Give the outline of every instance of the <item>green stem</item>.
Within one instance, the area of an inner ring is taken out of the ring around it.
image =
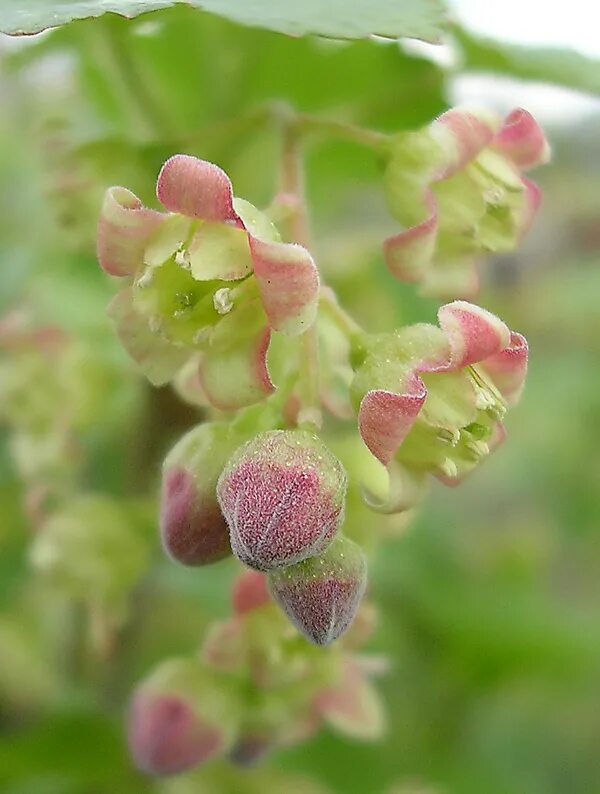
[[[169,116],[157,101],[148,88],[148,83],[132,53],[123,31],[110,25],[99,25],[101,38],[96,40],[104,52],[103,63],[108,65],[121,100],[127,108],[131,108],[150,137],[171,138],[177,135],[177,128]]]
[[[344,139],[354,142],[362,146],[378,151],[383,150],[389,138],[386,134],[339,121],[320,118],[309,114],[299,113],[294,116],[294,122],[299,134],[316,133]]]
[[[364,332],[361,327],[338,302],[334,292],[328,287],[322,286],[319,299],[320,305],[327,313],[342,333],[348,338],[352,338],[363,334]]]
[[[281,192],[292,199],[292,205],[289,217],[289,237],[295,242],[309,247],[309,228],[304,190],[299,132],[293,116],[289,119],[283,119],[283,132],[281,170]],[[301,407],[298,418],[298,425],[306,429],[319,429],[322,422],[320,403],[319,372],[319,356],[317,327],[316,322],[301,336],[301,356],[299,376],[299,383]]]

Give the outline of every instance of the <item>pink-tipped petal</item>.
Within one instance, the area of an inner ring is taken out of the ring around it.
[[[389,270],[398,279],[408,281],[418,281],[422,279],[430,264],[435,250],[438,223],[437,206],[432,193],[428,192],[426,201],[430,215],[422,222],[386,239],[384,243],[384,257]]]
[[[245,569],[237,578],[233,583],[232,592],[232,603],[234,611],[238,615],[243,615],[271,603],[271,599],[267,587],[267,580],[264,573],[250,569]]]
[[[252,300],[235,306],[217,325],[211,343],[201,359],[199,371],[201,386],[211,405],[220,410],[237,410],[261,401],[274,392],[275,387],[271,380],[267,365],[267,355],[271,334],[257,300]]]
[[[520,168],[529,169],[548,162],[550,155],[550,148],[543,131],[532,115],[527,111],[518,107],[507,116],[501,128],[494,137],[492,145],[501,152]]]
[[[440,138],[440,142],[448,151],[449,156],[447,166],[437,175],[437,179],[446,179],[462,169],[468,163],[476,157],[490,142],[493,138],[495,129],[490,119],[485,118],[463,109],[451,109],[439,116],[432,124],[430,129],[433,135]],[[444,133],[450,133],[449,141]]]
[[[177,348],[150,329],[147,319],[136,312],[133,304],[131,288],[125,288],[114,297],[107,308],[107,312],[115,324],[118,337],[126,351],[137,364],[142,372],[154,386],[161,386],[170,381],[184,364],[189,356],[189,350]]]
[[[521,334],[514,332],[510,336],[509,345],[499,352],[487,358],[480,365],[485,371],[506,400],[509,405],[515,404],[518,400],[523,389],[528,365],[528,342]]]
[[[275,387],[271,380],[268,369],[266,359],[271,333],[266,327],[256,336],[244,344],[243,348],[230,350],[226,359],[221,358],[220,352],[208,351],[201,361],[200,368],[200,378],[203,389],[211,405],[219,410],[232,411],[260,402],[275,391]],[[227,378],[223,382],[222,375],[224,369],[227,369]]]
[[[299,245],[265,241],[249,235],[250,244],[255,274],[260,291],[263,305],[272,329],[292,336],[302,333],[312,325],[316,316],[319,287],[319,276],[315,263],[307,250]]]
[[[507,347],[510,341],[510,332],[507,326],[496,316],[482,308],[464,301],[455,301],[441,307],[438,312],[438,321],[449,342],[451,351],[450,361],[442,369],[459,369],[463,367],[486,359]]]
[[[178,154],[166,161],[159,174],[156,189],[157,197],[167,210],[190,217],[212,221],[222,221],[231,220],[239,223],[238,217],[233,208],[233,196],[231,183],[226,173],[220,168],[212,163],[188,155]]]
[[[162,213],[145,208],[139,198],[126,188],[117,186],[108,189],[105,194],[97,229],[97,258],[102,269],[111,276],[122,277],[134,275],[143,262],[145,247],[153,233],[167,216]]]
[[[389,464],[398,448],[410,430],[426,398],[427,391],[419,376],[413,375],[408,388],[403,394],[380,389],[369,391],[361,401],[358,419],[359,431],[364,442],[373,455],[384,465]]]
[[[347,735],[364,740],[373,740],[380,737],[384,728],[384,717],[381,701],[376,691],[356,661],[351,658],[344,661],[341,680],[318,694],[315,701],[316,710],[332,725],[339,731]]]
[[[520,230],[521,236],[527,233],[531,226],[534,220],[542,200],[542,190],[535,182],[523,176],[522,180],[524,188],[524,207],[521,219],[521,225]]]

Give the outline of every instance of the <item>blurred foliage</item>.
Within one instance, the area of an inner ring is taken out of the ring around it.
[[[457,26],[454,33],[463,61],[461,68],[467,71],[481,72],[542,82],[579,90],[595,95],[600,95],[600,64],[597,60],[573,50],[557,48],[538,48],[495,41],[491,39],[477,36]]]
[[[431,40],[439,39],[442,26],[446,19],[446,9],[443,0],[398,0],[394,4],[384,0],[354,0],[350,14],[343,0],[338,0],[324,4],[317,0],[306,0],[301,4],[287,4],[282,6],[277,0],[255,0],[245,3],[234,0],[187,0],[188,4],[246,25],[262,27],[291,35],[315,34],[335,38],[351,39],[373,34],[390,37],[409,36]],[[89,17],[97,17],[106,12],[115,12],[129,18],[149,11],[168,8],[182,0],[50,0],[25,0],[17,6],[5,0],[0,7],[2,14],[2,31],[8,33],[33,33],[78,19]]]
[[[169,782],[149,782],[132,769],[123,742],[123,711],[132,685],[163,657],[189,653],[199,645],[207,621],[229,615],[228,588],[236,567],[233,562],[200,571],[178,568],[161,556],[152,519],[141,519],[153,556],[133,592],[130,621],[113,630],[108,648],[80,605],[45,578],[33,575],[29,561],[32,531],[4,427],[0,460],[0,648],[0,790],[5,794],[193,794],[275,792],[362,794],[590,794],[600,790],[596,743],[600,730],[600,635],[598,509],[600,418],[596,389],[600,387],[597,296],[600,253],[598,179],[589,165],[599,160],[598,121],[554,132],[555,161],[542,176],[546,199],[541,218],[521,253],[495,261],[480,301],[528,336],[532,351],[530,380],[520,407],[510,415],[508,443],[460,490],[437,488],[409,528],[384,526],[387,545],[371,567],[371,593],[384,615],[370,647],[392,659],[392,671],[380,682],[389,711],[389,733],[379,744],[358,744],[326,732],[248,772],[216,764]],[[179,7],[128,22],[116,17],[78,22],[25,41],[0,40],[0,178],[6,187],[0,197],[0,308],[29,307],[42,322],[58,324],[83,344],[92,363],[111,362],[118,376],[92,427],[77,433],[86,455],[79,486],[131,501],[154,493],[164,452],[199,416],[167,391],[142,387],[113,336],[103,309],[113,289],[94,262],[94,232],[100,197],[107,183],[127,184],[149,202],[158,166],[176,150],[215,160],[232,174],[237,191],[261,206],[269,202],[277,168],[278,140],[260,108],[275,101],[344,121],[388,131],[419,126],[445,108],[449,75],[427,59],[404,53],[396,43],[370,40],[347,43],[280,36]],[[319,263],[344,304],[370,329],[433,318],[436,306],[386,275],[378,243],[395,226],[384,210],[378,163],[351,142],[314,139],[307,151],[308,190]],[[528,65],[510,50],[458,34],[466,57],[464,66],[597,91],[596,70],[533,53]],[[349,511],[349,531],[359,538],[379,529],[377,517],[358,507]],[[330,436],[341,448],[349,443],[334,424]]]

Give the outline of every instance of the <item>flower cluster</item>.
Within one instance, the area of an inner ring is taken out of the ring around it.
[[[186,565],[202,565],[216,561],[233,552],[241,562],[257,570],[269,572],[269,583],[273,597],[308,640],[316,644],[329,644],[348,628],[357,610],[366,586],[366,562],[360,548],[337,532],[343,521],[346,489],[346,474],[340,462],[314,433],[300,430],[273,430],[258,434],[231,453],[241,438],[238,431],[224,423],[204,423],[190,431],[167,456],[164,467],[161,507],[161,529],[164,546],[171,556]]]
[[[438,314],[440,327],[424,324],[406,327],[394,333],[375,336],[367,340],[365,358],[357,368],[350,391],[357,409],[360,434],[371,453],[390,470],[390,498],[378,507],[387,511],[405,509],[417,500],[429,471],[448,485],[457,484],[504,439],[503,418],[509,406],[517,402],[523,387],[527,368],[528,346],[524,336],[509,330],[503,322],[486,310],[463,301],[455,301],[440,308]]]
[[[280,242],[279,233],[270,219],[245,200],[234,197],[228,176],[216,165],[186,155],[176,155],[164,164],[157,181],[156,195],[168,212],[146,209],[135,195],[125,188],[113,187],[106,194],[98,227],[97,255],[104,271],[128,282],[116,296],[109,309],[124,347],[155,386],[168,382],[192,359],[197,370],[198,384],[209,404],[220,410],[234,410],[262,400],[274,391],[267,364],[267,355],[272,331],[292,336],[302,333],[315,319],[319,283],[318,272],[310,253],[300,245]]]
[[[542,131],[531,114],[522,109],[513,110],[503,121],[492,114],[454,108],[440,116],[427,129],[396,135],[389,144],[386,171],[386,184],[388,200],[392,213],[405,228],[385,241],[384,252],[389,269],[398,279],[420,283],[425,293],[443,297],[472,297],[478,290],[477,261],[487,253],[512,251],[530,226],[540,203],[541,195],[539,187],[521,173],[549,160],[549,147]]]
[[[269,596],[266,575],[248,569],[235,580],[232,595],[233,616],[229,620],[215,623],[209,628],[198,656],[165,661],[137,687],[129,711],[129,741],[134,759],[141,769],[154,775],[170,775],[187,770],[213,758],[227,756],[233,763],[244,766],[252,765],[277,746],[291,745],[310,737],[325,721],[338,731],[365,740],[376,739],[382,732],[384,721],[382,706],[370,677],[383,669],[381,660],[358,654],[357,650],[368,638],[374,626],[374,611],[364,604],[353,628],[330,654],[325,655],[303,642],[284,620]]]
[[[233,555],[248,568],[234,587],[234,617],[211,628],[199,659],[169,661],[139,687],[132,706],[129,740],[138,765],[152,774],[170,774],[224,753],[237,762],[250,762],[274,744],[309,733],[323,717],[355,733],[376,731],[378,708],[360,663],[346,652],[361,630],[367,575],[368,524],[358,533],[343,529],[348,485],[347,470],[320,435],[323,410],[342,420],[357,416],[359,433],[388,489],[386,496],[361,483],[366,504],[387,514],[407,512],[424,497],[429,473],[448,485],[458,484],[504,440],[504,413],[519,399],[527,369],[527,341],[489,311],[460,299],[440,307],[437,325],[422,323],[375,335],[363,331],[320,282],[315,263],[301,241],[282,241],[268,214],[233,196],[230,180],[218,166],[180,154],[166,162],[158,176],[157,197],[167,212],[147,208],[124,187],[111,188],[106,195],[98,230],[98,259],[106,273],[128,281],[108,308],[124,346],[155,385],[172,381],[186,399],[209,409],[208,420],[189,431],[168,454],[163,467],[160,524],[163,547],[175,561],[200,567]],[[481,113],[452,110],[423,130],[389,137],[380,150],[386,161],[386,185],[392,211],[406,229],[383,244],[389,268],[401,279],[419,281],[426,292],[462,298],[476,289],[475,260],[484,252],[511,250],[531,223],[540,192],[520,171],[545,161],[549,149],[540,128],[526,111],[514,111],[503,123]],[[290,194],[289,176],[282,180],[283,196],[271,206],[298,212],[302,196]],[[364,466],[351,460],[351,500],[357,491],[357,474]],[[300,231],[305,225],[300,215],[288,226]]]

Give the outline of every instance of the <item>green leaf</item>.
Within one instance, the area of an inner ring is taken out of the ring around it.
[[[558,48],[533,48],[528,46],[504,43],[477,36],[460,28],[456,28],[454,32],[463,56],[462,71],[487,72],[506,76],[547,83],[574,89],[595,95],[600,95],[600,61],[584,55],[574,50]]]
[[[373,34],[394,38],[405,36],[434,41],[439,39],[446,17],[444,0],[353,0],[351,14],[346,0],[306,0],[296,3],[273,0],[190,0],[188,4],[243,24],[261,27],[296,36],[312,33],[333,38],[360,38]],[[30,34],[77,19],[99,16],[110,11],[128,17],[176,5],[177,0],[65,0],[49,3],[45,0],[27,0],[17,3],[12,0],[1,0],[2,32],[13,34]]]

